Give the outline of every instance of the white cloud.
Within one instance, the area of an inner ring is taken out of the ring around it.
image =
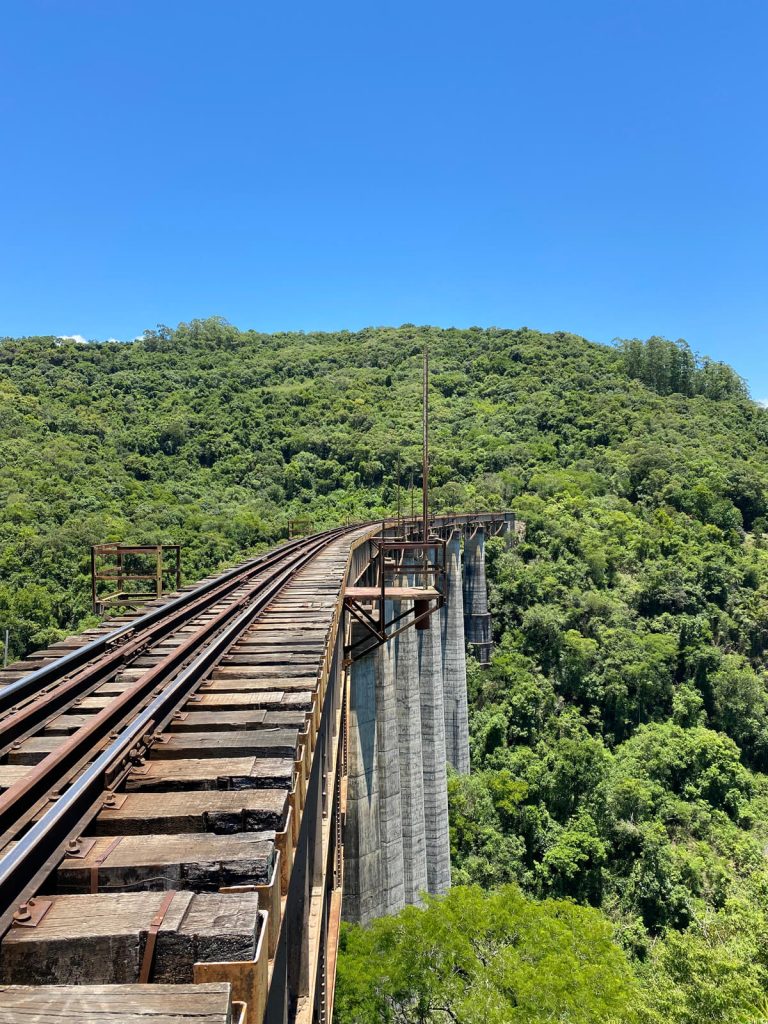
[[[756,399],[757,404],[764,407],[768,408],[768,398],[764,398],[766,399]]]
[[[74,334],[72,335],[66,335],[56,336],[57,340],[70,340],[78,344],[89,344],[88,339],[79,334]],[[115,343],[123,343],[123,340],[115,337],[108,337],[105,341]],[[131,341],[141,341],[145,339],[145,334],[143,333],[132,338]]]

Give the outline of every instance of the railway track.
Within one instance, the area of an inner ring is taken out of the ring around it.
[[[384,549],[377,534],[420,537],[421,523],[409,520],[343,528],[298,540],[149,605],[0,670],[0,1024],[329,1024],[343,890],[350,662],[354,649],[351,619],[371,624],[377,594],[383,607]],[[516,526],[511,512],[433,517],[429,526],[439,538],[482,526],[498,534]]]
[[[73,638],[3,672],[0,694],[0,961],[0,1021],[130,1021],[262,1024],[271,974],[297,971],[283,918],[292,878],[291,868],[301,828],[315,828],[321,843],[329,825],[302,814],[321,730],[328,678],[341,667],[331,662],[341,618],[341,594],[355,540],[371,534],[371,526],[340,529],[291,543],[159,602],[142,614],[118,619],[83,638]],[[321,789],[341,776],[330,742],[325,744]],[[330,728],[338,729],[343,709],[337,693],[332,700]],[[273,1008],[273,1019],[297,1012],[296,1005]]]

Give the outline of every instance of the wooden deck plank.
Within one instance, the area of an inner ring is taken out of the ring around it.
[[[279,690],[292,691],[313,689],[316,682],[316,673],[307,676],[274,678],[272,677],[262,678],[246,676],[239,668],[237,672],[230,676],[217,676],[199,688],[201,693],[222,692],[271,691]]]
[[[185,985],[152,984],[140,985],[66,985],[26,986],[0,985],[0,1024],[113,1024],[232,1024],[230,986],[226,982]]]
[[[238,758],[214,758],[150,761],[140,769],[131,771],[124,786],[128,792],[147,791],[176,791],[187,790],[284,788],[289,790],[292,784],[294,767],[292,759],[242,757]]]
[[[198,757],[240,757],[249,756],[278,758],[295,756],[298,738],[298,730],[272,729],[261,730],[185,732],[180,734],[166,733],[162,740],[152,745],[152,760]]]
[[[94,984],[130,983],[137,982],[147,931],[168,895],[161,892],[55,896],[51,907],[35,928],[12,927],[0,945],[0,973],[5,984]],[[175,892],[157,934],[152,980],[158,982],[191,984],[194,961],[253,960],[261,928],[257,893],[222,894]]]
[[[57,893],[87,893],[93,891],[94,879],[98,880],[98,891],[141,889],[145,891],[192,890],[196,892],[216,892],[224,886],[263,885],[269,883],[274,863],[274,833],[257,833],[242,832],[232,835],[195,834],[135,835],[97,838],[91,848],[86,850],[87,838],[83,842],[84,857],[66,857],[56,872]]]
[[[160,801],[152,792],[133,792],[120,795],[120,806],[113,808],[106,807],[100,811],[91,831],[95,835],[204,833],[225,834],[284,829],[288,811],[288,794],[286,789],[263,788],[252,790],[209,790],[166,792]]]
[[[175,719],[169,724],[168,731],[175,734],[181,734],[186,732],[239,730],[257,731],[262,729],[283,728],[302,729],[306,716],[306,712],[296,711],[271,711],[261,709],[257,710],[248,710],[208,712],[198,711],[193,715]]]

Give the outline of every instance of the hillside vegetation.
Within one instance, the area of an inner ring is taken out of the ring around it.
[[[684,343],[627,341],[609,349],[570,335],[488,329],[372,328],[358,333],[261,335],[212,319],[148,333],[139,343],[78,345],[46,337],[0,342],[0,626],[9,625],[15,654],[89,622],[88,545],[105,539],[182,542],[187,579],[283,536],[288,517],[309,514],[317,526],[394,511],[397,458],[404,483],[418,475],[421,347],[429,339],[433,366],[433,507],[437,510],[512,507],[527,523],[526,539],[514,549],[488,545],[497,653],[489,671],[471,670],[473,775],[450,780],[452,848],[457,895],[364,931],[348,930],[340,966],[340,1022],[540,1021],[753,1022],[764,1018],[768,975],[765,856],[768,828],[768,693],[763,665],[768,639],[768,413],[749,400],[741,380],[724,365],[695,358]],[[450,939],[457,914],[486,920],[477,935]],[[564,964],[573,988],[558,986],[557,963]]]

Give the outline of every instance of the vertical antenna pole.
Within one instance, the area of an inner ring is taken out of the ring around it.
[[[424,572],[424,588],[430,584],[427,575],[428,553],[427,549],[429,504],[428,489],[429,467],[429,390],[428,386],[429,372],[429,355],[428,344],[425,342],[423,356],[423,461],[422,474],[423,522],[422,529]]]
[[[400,533],[402,528],[401,521],[402,516],[401,499],[401,476],[400,453],[398,450],[397,459],[397,526],[398,534]]]
[[[94,545],[91,548],[91,571],[92,593],[92,609],[95,614],[98,611],[97,604],[98,595],[97,590],[96,565],[96,551]]]

